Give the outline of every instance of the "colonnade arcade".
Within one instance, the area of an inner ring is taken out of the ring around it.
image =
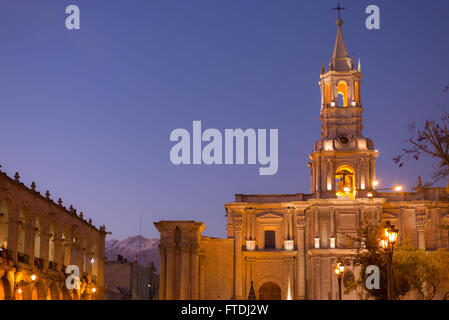
[[[34,210],[27,202],[17,205],[12,195],[4,195],[0,200],[0,299],[81,299],[79,298],[89,299],[95,294],[92,290],[96,284],[102,257],[99,256],[99,250],[97,242],[91,240],[92,238],[82,225],[74,225],[70,215],[61,219],[61,212]],[[69,290],[65,287],[66,269],[70,265],[79,266],[81,287],[79,290]],[[21,282],[30,284],[22,287],[17,286]],[[36,281],[31,280],[31,275],[36,275]]]

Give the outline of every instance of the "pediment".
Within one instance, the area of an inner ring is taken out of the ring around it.
[[[266,220],[267,219],[276,220],[281,219],[283,218],[283,214],[278,212],[266,211],[268,212],[263,212],[256,215],[258,219],[262,219]]]
[[[389,212],[385,212],[385,210],[382,214],[382,219],[396,219],[398,218],[398,214],[393,213]]]

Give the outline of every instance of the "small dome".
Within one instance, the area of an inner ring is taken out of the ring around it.
[[[336,21],[336,25],[339,27],[341,27],[343,24],[343,20],[341,19],[337,19]]]

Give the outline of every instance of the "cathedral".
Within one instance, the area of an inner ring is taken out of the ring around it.
[[[338,18],[336,39],[328,69],[322,63],[319,84],[321,92],[321,135],[314,145],[308,165],[310,169],[310,193],[267,195],[235,195],[235,201],[225,205],[227,216],[227,239],[220,239],[203,236],[204,223],[194,221],[162,221],[154,223],[160,234],[160,299],[201,299],[244,299],[253,298],[271,300],[283,299],[288,300],[327,300],[338,299],[338,284],[334,269],[337,261],[345,261],[346,268],[343,279],[353,279],[355,271],[346,257],[354,254],[354,248],[347,240],[347,235],[356,235],[362,221],[367,219],[373,223],[382,224],[389,220],[398,230],[398,244],[408,238],[416,248],[427,250],[449,247],[448,231],[440,226],[449,226],[449,196],[445,188],[424,188],[419,180],[414,192],[403,192],[400,186],[376,190],[376,159],[379,155],[372,140],[363,136],[361,83],[362,79],[360,60],[355,64],[353,58],[349,57],[343,38],[342,27],[343,21]],[[356,299],[355,293],[343,294],[343,299]]]

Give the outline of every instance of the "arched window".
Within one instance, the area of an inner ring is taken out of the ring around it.
[[[22,209],[19,215],[19,219],[18,236],[18,253],[23,254],[25,254],[25,231],[24,229],[26,221],[25,216],[23,211]]]
[[[41,236],[40,238],[41,228],[39,218],[37,218],[35,224],[35,233],[34,252],[34,257],[36,258],[40,258],[40,242]]]
[[[73,246],[71,247],[73,248],[72,251],[72,265],[76,265],[76,248],[75,250],[77,242],[76,241],[75,237],[73,237],[72,242]]]
[[[49,252],[48,261],[53,262],[54,262],[54,253],[55,241],[54,243],[55,237],[55,231],[54,226],[55,225],[51,224],[50,229],[49,246]]]
[[[94,243],[94,245],[92,247],[92,261],[91,259],[92,265],[92,271],[91,271],[93,276],[98,276],[98,258],[99,260],[98,253],[98,247],[96,243]]]
[[[338,199],[354,199],[356,194],[355,181],[355,172],[353,168],[347,165],[341,165],[336,171],[335,178],[337,190],[336,194]]]
[[[64,231],[62,234],[62,240],[61,244],[62,246],[61,250],[62,254],[62,260],[61,260],[63,265],[66,265],[66,246],[67,242],[66,237]]]
[[[330,87],[330,83],[327,83],[325,86],[325,100],[327,105],[330,104],[331,100]]]
[[[348,106],[347,99],[347,86],[346,82],[342,81],[340,81],[337,86],[339,102],[338,105],[339,107],[343,106],[346,107]]]
[[[86,247],[86,242],[84,241],[82,250],[83,260],[83,272],[87,272],[87,264],[88,262],[86,260],[86,253],[87,255],[86,249],[87,245]]]
[[[360,93],[359,84],[358,82],[354,82],[354,87],[355,99],[354,99],[357,104],[361,103],[360,102]]]

